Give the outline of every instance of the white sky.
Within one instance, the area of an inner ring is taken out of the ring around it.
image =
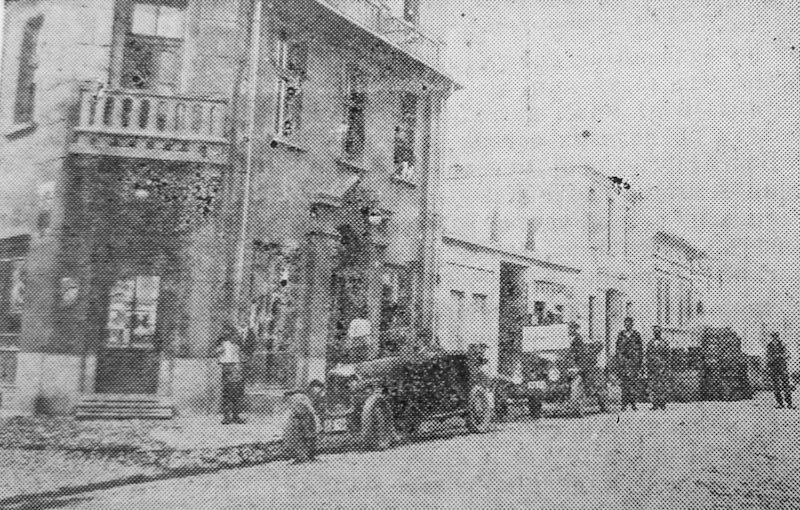
[[[467,87],[450,101],[448,162],[483,168],[515,168],[529,160],[540,169],[587,163],[603,173],[624,176],[641,190],[648,190],[677,216],[674,230],[711,250],[723,249],[726,242],[741,250],[748,212],[747,189],[757,198],[752,209],[758,253],[772,268],[790,268],[796,274],[800,257],[798,216],[790,211],[800,194],[798,169],[800,140],[800,3],[791,1],[715,0],[449,0],[448,57],[452,73]],[[720,225],[727,212],[733,229],[720,236]]]

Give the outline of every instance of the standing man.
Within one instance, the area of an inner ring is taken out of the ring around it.
[[[647,353],[647,360],[648,380],[652,406],[652,410],[666,410],[666,406],[669,383],[669,347],[662,335],[661,327],[657,325],[653,325],[653,337],[648,346]]]
[[[223,425],[232,423],[241,424],[246,423],[240,416],[241,409],[244,396],[244,379],[242,363],[242,354],[239,342],[239,334],[235,328],[229,325],[224,328],[223,333],[219,340],[216,352],[221,369],[222,377],[222,401]]]
[[[636,403],[639,375],[642,367],[643,345],[640,333],[633,329],[634,320],[630,317],[624,319],[624,330],[619,333],[616,346],[617,368],[622,390],[622,411],[625,411],[630,403],[632,410],[637,411]]]
[[[771,341],[767,344],[766,353],[766,363],[769,371],[775,397],[777,403],[776,408],[784,408],[784,399],[788,408],[794,409],[787,367],[787,357],[785,347],[781,340],[777,332],[771,332]]]
[[[601,412],[605,412],[606,408],[606,401],[604,393],[605,388],[601,388],[602,383],[598,373],[597,364],[597,357],[600,345],[596,344],[586,344],[583,339],[579,331],[579,325],[573,321],[568,324],[568,329],[571,340],[571,351],[575,367],[577,368],[582,379],[583,388],[586,395],[597,395],[599,407]]]

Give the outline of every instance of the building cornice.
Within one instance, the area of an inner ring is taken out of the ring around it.
[[[568,272],[576,274],[580,273],[581,269],[537,259],[521,253],[509,251],[504,249],[448,235],[443,235],[443,241],[450,244],[464,246],[470,248],[503,256],[513,260],[520,261],[529,265],[542,267],[559,271]]]

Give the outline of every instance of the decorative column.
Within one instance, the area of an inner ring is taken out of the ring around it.
[[[304,249],[303,279],[305,286],[305,295],[302,307],[305,311],[302,344],[298,346],[298,369],[297,384],[304,384],[316,378],[324,382],[326,369],[326,353],[331,315],[332,292],[331,279],[336,262],[338,239],[337,234],[315,229],[307,234]]]

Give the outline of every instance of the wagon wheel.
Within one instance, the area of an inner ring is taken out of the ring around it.
[[[392,413],[387,401],[383,395],[375,393],[369,396],[366,401],[363,408],[361,422],[361,437],[364,447],[371,450],[386,450],[391,446],[395,435],[395,429]]]
[[[469,431],[473,433],[482,433],[487,431],[493,416],[492,402],[488,390],[482,386],[476,384],[470,392],[467,414],[466,424]]]
[[[505,419],[509,412],[509,405],[507,400],[508,398],[505,388],[497,388],[495,391],[495,414],[498,419],[501,420]]]
[[[569,405],[570,409],[576,416],[583,417],[585,413],[585,394],[583,386],[583,380],[581,375],[575,376],[570,384],[570,390]]]

